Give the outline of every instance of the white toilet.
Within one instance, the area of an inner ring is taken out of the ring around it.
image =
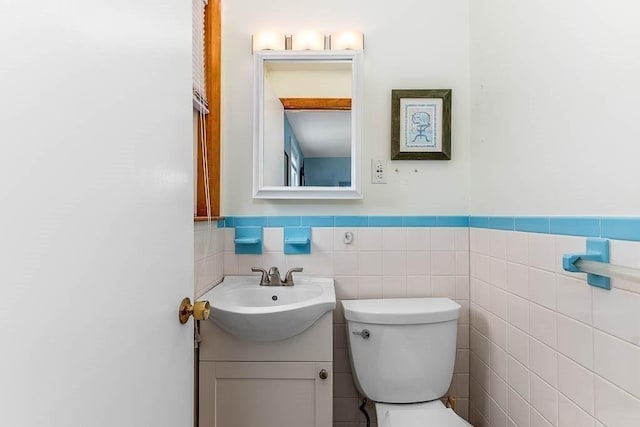
[[[439,400],[447,393],[452,379],[456,350],[457,322],[460,305],[447,298],[408,298],[394,299],[346,300],[342,302],[347,323],[347,333],[354,380],[358,390],[375,404],[379,427],[466,427],[471,426]]]

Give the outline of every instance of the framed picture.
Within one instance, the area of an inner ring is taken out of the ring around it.
[[[435,90],[392,90],[391,145],[391,160],[451,160],[451,89],[437,89]]]

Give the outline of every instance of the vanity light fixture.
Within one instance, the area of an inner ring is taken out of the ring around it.
[[[253,51],[266,50],[284,50],[301,51],[306,50],[321,51],[326,49],[335,50],[364,50],[364,37],[363,33],[355,31],[345,31],[332,33],[327,37],[322,33],[315,31],[304,31],[288,36],[282,33],[266,31],[258,33],[252,35]]]
[[[335,32],[330,35],[330,50],[360,50],[364,49],[364,37],[363,33],[355,31],[345,31],[341,32]]]
[[[274,32],[268,31],[257,33],[252,36],[253,51],[262,50],[285,50],[286,42],[286,38],[285,34]]]
[[[325,50],[325,38],[324,34],[318,32],[312,31],[306,31],[298,33],[291,35],[291,50]]]

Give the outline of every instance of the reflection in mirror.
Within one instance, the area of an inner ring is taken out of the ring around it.
[[[298,179],[291,179],[283,185],[294,186],[306,186],[349,187],[351,183],[351,112],[340,110],[285,110],[284,121],[284,150],[290,160],[290,178],[297,175]]]
[[[282,186],[297,187],[302,186],[347,187],[351,186],[351,61],[267,60],[264,65],[265,70],[263,91],[265,120],[264,125],[265,174],[264,184],[268,186]],[[281,165],[282,151],[287,165]]]
[[[361,198],[357,166],[359,162],[357,157],[359,132],[357,122],[360,104],[357,96],[360,92],[357,81],[359,64],[356,60],[360,54],[352,51],[337,54],[330,52],[263,52],[256,52],[256,97],[255,148],[256,174],[254,178],[254,193],[255,197],[294,198]]]

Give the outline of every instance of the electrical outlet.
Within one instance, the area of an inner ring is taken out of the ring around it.
[[[371,164],[371,184],[386,184],[386,162],[380,160],[372,159]]]

